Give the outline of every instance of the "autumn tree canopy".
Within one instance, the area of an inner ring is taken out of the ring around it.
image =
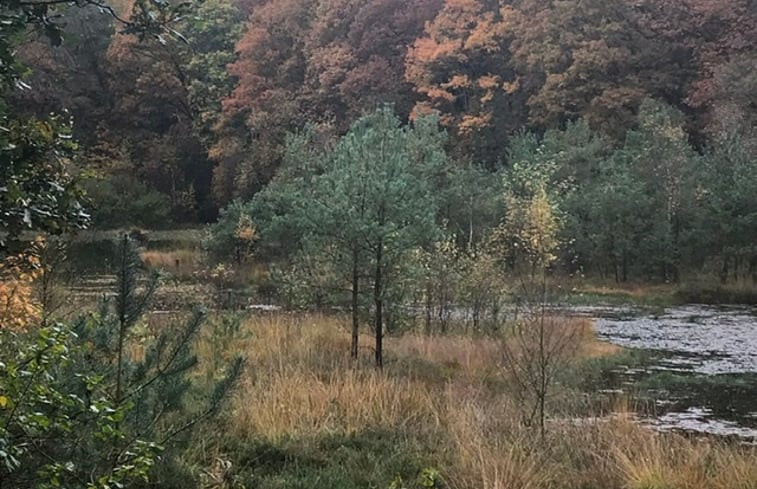
[[[511,142],[519,132],[559,130],[579,118],[618,145],[636,124],[641,101],[651,98],[683,110],[685,132],[700,151],[722,129],[739,127],[747,142],[755,119],[753,77],[757,39],[757,14],[750,0],[612,0],[547,0],[209,0],[182,13],[172,31],[129,28],[144,15],[140,1],[120,0],[111,4],[126,25],[89,7],[66,10],[66,31],[80,42],[49,43],[40,30],[17,44],[18,60],[31,69],[14,75],[33,90],[13,90],[5,97],[14,110],[39,118],[51,112],[73,117],[73,135],[80,145],[81,165],[97,182],[91,186],[96,223],[116,225],[137,215],[144,225],[207,221],[232,199],[253,197],[275,176],[283,159],[286,135],[310,125],[323,141],[344,134],[356,119],[388,102],[403,121],[436,111],[449,135],[447,147],[455,167],[492,170],[507,163]],[[115,194],[128,196],[119,201],[109,197]],[[127,213],[112,211],[128,205]]]

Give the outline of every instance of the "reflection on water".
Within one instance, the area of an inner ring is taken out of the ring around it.
[[[681,430],[702,433],[712,435],[735,437],[749,439],[753,439],[757,438],[757,430],[739,425],[738,422],[718,419],[710,409],[695,407],[691,407],[682,412],[674,411],[668,412],[658,417],[644,423],[656,429],[665,430]]]
[[[669,309],[659,316],[646,315],[632,316],[626,309],[624,314],[613,317],[598,317],[597,330],[601,338],[626,347],[670,351],[666,359],[670,367],[708,374],[757,372],[757,311],[752,307],[714,307],[695,305],[689,305]]]
[[[739,306],[719,307],[688,305],[668,309],[660,314],[639,313],[629,309],[597,308],[583,308],[575,312],[596,317],[597,332],[600,338],[625,347],[657,351],[656,361],[646,369],[622,372],[623,376],[642,384],[654,380],[648,390],[657,400],[645,422],[658,429],[673,429],[753,439],[757,439],[757,329],[757,308]]]

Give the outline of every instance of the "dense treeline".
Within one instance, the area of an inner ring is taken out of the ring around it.
[[[169,42],[158,36],[120,35],[118,23],[94,9],[74,8],[65,14],[68,39],[54,47],[42,36],[21,42],[19,56],[33,71],[24,81],[31,89],[13,91],[10,102],[14,110],[36,115],[67,111],[73,119],[73,133],[80,146],[76,162],[95,208],[95,224],[106,226],[139,225],[153,227],[208,221],[235,199],[250,200],[280,172],[287,157],[287,135],[306,129],[321,146],[344,134],[359,117],[389,102],[403,123],[436,112],[446,133],[444,178],[434,180],[441,196],[439,221],[467,247],[485,242],[505,217],[502,181],[515,169],[531,165],[544,183],[544,193],[560,222],[559,265],[563,270],[626,279],[678,280],[682,270],[715,266],[723,278],[757,269],[751,248],[754,204],[750,201],[755,148],[757,13],[749,0],[592,1],[378,0],[208,0],[188,11],[174,27],[183,42]],[[125,0],[112,4],[127,19],[137,3]]]
[[[622,142],[593,129],[585,118],[539,134],[523,132],[511,137],[507,165],[491,170],[475,166],[463,167],[445,148],[451,136],[440,127],[439,115],[419,117],[406,126],[389,106],[358,119],[344,136],[325,142],[313,126],[286,138],[281,169],[273,180],[249,202],[234,201],[212,228],[207,249],[220,258],[241,263],[252,255],[271,265],[273,283],[287,306],[343,307],[352,311],[353,355],[357,354],[357,333],[360,322],[371,322],[376,333],[377,361],[380,365],[381,332],[417,320],[417,311],[424,311],[426,326],[446,328],[453,314],[474,329],[497,327],[503,298],[529,294],[550,274],[600,277],[622,283],[630,280],[677,282],[701,271],[725,281],[757,280],[757,173],[753,139],[736,127],[721,131],[700,153],[694,149],[685,130],[686,119],[680,111],[652,99],[644,99]]]

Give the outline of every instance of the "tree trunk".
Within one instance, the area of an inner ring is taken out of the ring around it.
[[[425,331],[427,336],[430,336],[432,332],[432,311],[433,308],[432,303],[432,290],[430,278],[427,283],[426,290],[425,313]]]
[[[447,331],[446,306],[446,295],[445,284],[442,282],[439,293],[439,298],[438,319],[441,333],[446,335]]]
[[[723,254],[721,271],[720,276],[720,281],[722,285],[726,284],[728,278],[729,270],[729,259],[728,255],[724,254]]]
[[[374,294],[375,316],[375,359],[377,368],[383,369],[383,315],[382,266],[383,240],[380,238],[376,251],[376,264],[374,280]]]
[[[680,220],[678,215],[676,213],[673,223],[673,251],[671,267],[672,279],[674,283],[679,283],[680,281],[681,258],[680,253]]]
[[[352,325],[351,357],[357,360],[359,351],[359,313],[358,309],[359,305],[359,281],[358,258],[358,253],[355,249],[353,252],[352,288],[352,299],[351,303]]]
[[[543,441],[545,437],[545,400],[547,393],[548,386],[547,373],[549,358],[548,352],[546,351],[545,336],[546,300],[546,281],[543,276],[542,289],[542,293],[540,309],[539,328],[539,391],[538,395],[539,411],[539,420],[540,436]]]
[[[471,250],[473,248],[474,236],[474,222],[473,224],[474,216],[474,200],[472,195],[469,202],[469,225],[468,246],[468,250]]]
[[[739,277],[739,269],[741,265],[741,258],[738,254],[734,257],[733,276],[734,283],[738,283]]]

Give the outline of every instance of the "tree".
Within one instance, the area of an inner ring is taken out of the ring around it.
[[[182,222],[215,218],[216,210],[212,201],[211,190],[213,165],[207,152],[215,140],[213,129],[220,119],[221,99],[229,94],[234,85],[225,67],[235,59],[234,46],[241,33],[243,22],[240,13],[232,0],[214,0],[205,2],[190,10],[176,26],[186,42],[167,44],[154,40],[141,41],[135,36],[113,37],[107,52],[109,91],[113,100],[113,108],[105,124],[104,139],[123,148],[119,156],[125,161],[117,161],[103,172],[106,179],[133,178],[170,199],[172,220]]]
[[[519,80],[513,69],[509,46],[511,33],[505,20],[511,15],[511,7],[501,7],[500,3],[486,0],[447,0],[433,21],[427,23],[423,36],[419,37],[408,51],[405,76],[423,98],[415,105],[414,114],[423,114],[433,110],[440,110],[442,123],[452,129],[456,149],[462,155],[469,155],[492,164],[498,156],[497,145],[502,144],[502,138],[514,132],[525,120],[524,99],[519,93]]]
[[[641,103],[635,129],[628,130],[622,147],[613,148],[604,138],[592,133],[584,122],[569,126],[559,139],[567,163],[572,160],[573,164],[561,168],[558,173],[572,182],[563,204],[567,223],[563,237],[571,253],[566,258],[573,271],[598,270],[601,276],[613,276],[618,281],[627,281],[631,275],[641,275],[648,279],[677,280],[684,256],[690,256],[695,250],[688,243],[695,212],[694,170],[699,159],[689,142],[684,127],[684,116],[674,108],[653,100],[646,100]]]
[[[131,407],[113,402],[108,396],[101,377],[75,363],[74,357],[85,353],[72,329],[59,325],[39,329],[28,338],[1,331],[0,347],[13,351],[14,355],[3,355],[6,360],[0,363],[0,458],[0,487],[74,487],[84,489],[102,489],[144,482],[162,450],[159,445],[143,438],[129,439],[120,424]],[[76,375],[80,385],[72,389],[67,375]],[[118,445],[128,439],[128,449],[119,454]]]
[[[47,121],[31,120],[14,120],[0,108],[0,205],[0,259],[9,251],[18,251],[22,248],[23,232],[44,232],[56,234],[83,227],[89,218],[82,205],[82,195],[68,169],[71,153],[76,148],[71,142],[68,127],[54,118]]]
[[[503,358],[503,366],[508,373],[520,405],[524,411],[524,423],[528,426],[532,426],[536,420],[542,440],[546,433],[546,403],[558,374],[575,355],[579,347],[582,333],[576,321],[557,316],[550,315],[547,310],[548,292],[546,280],[542,279],[542,283],[523,283],[521,287],[518,315],[505,329],[505,335],[501,342]]]
[[[387,103],[392,103],[401,119],[408,116],[416,99],[410,84],[403,79],[404,64],[407,48],[421,32],[425,23],[433,17],[440,8],[441,0],[415,0],[411,1],[393,0],[321,0],[304,45],[308,65],[306,83],[312,93],[315,111],[333,120],[339,133],[345,132],[356,118]]]
[[[135,245],[124,235],[118,251],[119,266],[114,304],[104,301],[98,313],[78,320],[71,326],[60,324],[39,329],[27,336],[0,330],[3,363],[0,373],[0,482],[12,487],[69,487],[85,489],[117,487],[149,480],[157,469],[166,469],[175,454],[170,450],[198,423],[216,414],[242,370],[243,360],[238,356],[227,367],[225,372],[214,372],[210,377],[218,380],[207,385],[197,386],[193,370],[198,362],[191,348],[205,316],[204,310],[196,310],[184,326],[165,326],[158,332],[136,331],[157,285],[155,276],[141,291],[137,291],[139,257]],[[135,354],[135,344],[144,347],[144,355]],[[191,394],[193,403],[186,402]]]
[[[233,259],[239,266],[251,253],[252,247],[257,237],[257,233],[252,217],[253,211],[249,206],[239,201],[235,201],[222,210],[217,222],[212,227],[204,244],[205,249],[210,252],[212,257],[221,260]]]
[[[436,233],[436,202],[426,176],[434,173],[435,168],[444,163],[443,136],[438,132],[436,119],[422,119],[410,127],[401,127],[399,121],[389,108],[384,108],[356,122],[348,134],[341,139],[334,150],[333,165],[316,184],[324,184],[326,191],[334,190],[340,205],[332,208],[336,213],[334,222],[342,222],[349,227],[348,236],[356,250],[364,252],[372,269],[373,323],[376,340],[375,351],[376,364],[380,369],[383,365],[384,310],[386,297],[404,256],[409,249],[429,243]]]
[[[681,237],[689,221],[686,217],[687,210],[691,208],[692,169],[697,158],[688,141],[688,137],[684,129],[684,118],[682,113],[671,107],[648,98],[642,103],[638,117],[639,129],[628,132],[624,145],[617,156],[623,160],[625,165],[631,167],[644,184],[656,210],[647,224],[651,226],[651,231],[644,240],[642,248],[648,257],[655,257],[657,273],[663,280],[678,281],[681,259]]]
[[[56,46],[63,42],[63,26],[58,16],[67,6],[96,7],[108,13],[123,24],[123,31],[134,34],[141,38],[154,37],[162,40],[179,35],[170,25],[187,9],[188,3],[173,4],[141,0],[136,2],[130,21],[125,21],[108,2],[97,0],[84,0],[77,2],[61,2],[57,0],[42,0],[34,1],[12,0],[0,5],[0,111],[0,177],[0,255],[6,254],[9,240],[18,241],[22,230],[57,233],[83,226],[88,216],[82,210],[81,195],[69,172],[67,157],[74,148],[70,140],[70,129],[59,119],[40,120],[17,116],[9,108],[7,102],[9,93],[16,88],[30,88],[24,81],[26,70],[16,55],[15,47],[23,38],[24,33],[31,29],[38,29]]]
[[[711,255],[720,258],[720,279],[724,284],[731,276],[738,277],[740,258],[745,258],[753,281],[757,276],[757,253],[754,244],[757,233],[757,223],[755,179],[757,175],[757,167],[749,144],[741,133],[728,131],[720,134],[710,145],[701,160],[702,164],[697,169],[696,210],[694,230],[689,238],[691,242],[689,254],[700,258],[700,264]]]
[[[422,250],[418,258],[421,274],[425,314],[425,330],[427,335],[432,333],[432,318],[436,316],[436,321],[441,333],[447,333],[455,304],[456,294],[459,283],[463,277],[461,251],[458,247],[454,237],[448,237],[435,243],[427,250]]]
[[[544,152],[536,136],[531,134],[523,134],[513,141],[510,153],[510,169],[505,173],[503,198],[505,210],[501,223],[492,231],[491,244],[512,270],[518,272],[518,268],[525,265],[528,274],[533,280],[537,273],[549,267],[557,258],[557,251],[560,244],[561,215],[558,207],[559,185],[552,180],[559,163],[555,156]]]
[[[430,178],[444,162],[444,135],[439,130],[435,118],[422,118],[410,126],[403,126],[390,107],[385,107],[358,120],[346,134],[330,150],[311,152],[303,151],[303,140],[291,139],[288,148],[292,162],[298,165],[289,171],[290,178],[276,181],[254,199],[263,222],[259,228],[262,241],[276,239],[276,229],[283,231],[297,229],[301,240],[327,252],[349,284],[353,326],[352,355],[357,356],[360,299],[363,279],[369,283],[371,309],[376,342],[375,355],[376,364],[380,369],[383,364],[383,343],[387,298],[397,285],[403,260],[411,249],[431,243],[437,233],[436,214],[438,205],[429,183]]]
[[[649,228],[647,223],[654,221],[654,213],[653,200],[643,180],[636,172],[632,163],[617,153],[602,160],[598,168],[599,174],[593,182],[589,182],[577,192],[583,195],[582,201],[586,207],[585,233],[587,240],[593,244],[594,248],[585,252],[581,258],[583,267],[596,266],[603,277],[612,274],[616,282],[627,281],[632,272],[645,268],[650,260],[641,250]]]
[[[500,225],[493,229],[489,245],[497,257],[507,265],[505,270],[514,284],[511,289],[515,297],[516,311],[513,318],[503,329],[502,348],[504,367],[509,374],[521,403],[528,413],[525,417],[526,424],[530,425],[537,419],[541,437],[545,437],[546,401],[556,375],[576,350],[578,335],[574,323],[551,315],[546,311],[550,301],[547,272],[558,259],[558,252],[563,245],[561,232],[565,222],[564,211],[561,207],[570,182],[557,179],[564,152],[557,150],[554,140],[559,138],[553,135],[540,141],[534,134],[524,133],[514,139],[510,152],[510,167],[504,175],[504,196],[505,213]]]
[[[730,61],[745,56],[751,56],[757,46],[757,15],[752,0],[667,0],[663,1],[649,0],[637,4],[643,25],[652,31],[667,44],[682,46],[690,51],[693,59],[694,77],[686,88],[685,101],[689,106],[704,111],[706,116],[704,123],[710,116],[706,114],[717,107],[719,81],[724,65]]]
[[[715,87],[712,88],[712,102],[709,107],[707,125],[704,129],[710,140],[715,141],[722,139],[727,134],[740,135],[743,144],[753,151],[757,151],[757,133],[754,129],[757,125],[757,96],[753,88],[757,82],[757,56],[752,54],[733,57],[727,62],[719,66],[714,78]]]
[[[648,96],[672,102],[681,100],[689,71],[690,58],[684,48],[656,37],[642,23],[638,12],[633,3],[624,0],[607,2],[601,0],[577,1],[551,1],[529,0],[519,3],[509,19],[508,27],[513,31],[512,51],[516,69],[528,82],[526,87],[530,96],[528,103],[531,123],[541,128],[557,128],[566,121],[584,117],[594,128],[601,128],[621,139],[625,128],[629,126],[640,103]]]
[[[223,116],[213,154],[217,163],[214,181],[216,198],[223,204],[236,197],[247,198],[267,184],[282,163],[287,133],[300,130],[309,122],[335,135],[344,134],[358,117],[386,103],[393,103],[403,120],[408,115],[415,100],[411,87],[402,77],[406,47],[421,32],[424,22],[433,17],[441,0],[288,0],[258,2],[251,12],[245,33],[237,44],[238,58],[228,69],[236,81],[235,89],[223,101]]]
[[[311,17],[314,0],[260,1],[251,12],[244,34],[236,45],[238,59],[229,66],[229,74],[237,80],[234,89],[222,102],[222,119],[217,131],[217,140],[211,149],[210,155],[214,161],[213,192],[217,203],[224,205],[236,198],[248,199],[270,181],[282,157],[286,134],[303,126],[303,99],[298,96],[304,84],[306,62],[302,47]]]
[[[188,61],[186,68],[186,77],[188,101],[193,113],[193,125],[206,146],[215,141],[214,130],[220,122],[222,114],[222,100],[230,94],[234,87],[234,81],[226,67],[236,61],[235,46],[241,37],[244,29],[243,14],[235,0],[206,0],[179,26],[187,41],[187,48],[182,54]]]
[[[34,282],[40,275],[39,261],[38,257],[28,254],[20,254],[15,256],[9,256],[0,262],[0,329],[23,330],[38,320],[41,312],[39,303],[34,298]]]

